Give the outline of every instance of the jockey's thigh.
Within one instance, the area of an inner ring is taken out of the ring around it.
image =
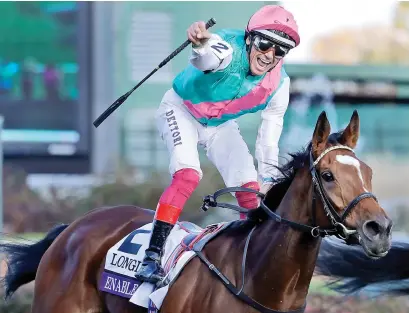
[[[232,187],[241,186],[249,182],[257,181],[257,172],[254,163],[254,159],[250,153],[247,145],[241,135],[238,124],[235,120],[230,120],[216,127],[208,128],[210,132],[206,145],[207,156],[212,163],[216,166],[222,177],[227,187]]]
[[[176,93],[173,89],[169,89],[165,94],[156,113],[155,117],[159,133],[162,139],[165,143],[170,157],[169,171],[171,175],[180,170],[186,168],[191,168],[195,170],[199,173],[199,177],[202,178],[202,172],[200,167],[200,163],[198,151],[198,129],[201,125],[193,118],[184,106],[183,101]]]

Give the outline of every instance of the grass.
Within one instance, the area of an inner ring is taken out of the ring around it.
[[[44,233],[23,233],[19,235],[19,237],[32,241],[37,241],[43,238],[46,234]]]
[[[315,276],[312,280],[310,285],[309,292],[311,294],[332,295],[330,296],[337,295],[339,294],[334,291],[330,290],[325,284],[326,283],[325,280],[320,277]]]
[[[3,241],[17,242],[20,241],[30,241],[34,242],[38,241],[43,238],[46,234],[44,233],[21,233],[19,234],[10,234],[12,235],[4,234],[0,234],[0,240]]]

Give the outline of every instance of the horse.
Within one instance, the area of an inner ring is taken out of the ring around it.
[[[390,248],[392,222],[371,191],[372,168],[356,157],[354,152],[359,136],[359,116],[355,109],[346,128],[342,131],[331,134],[330,124],[324,111],[319,115],[311,140],[306,147],[291,155],[291,159],[285,165],[276,167],[280,173],[272,187],[261,198],[259,208],[248,211],[247,220],[234,220],[231,225],[206,244],[203,250],[189,261],[169,290],[160,308],[161,313],[221,313],[226,311],[239,313],[258,312],[272,313],[285,312],[300,313],[305,311],[307,296],[321,242],[325,236],[336,236],[348,243],[359,244],[370,258],[384,258]],[[128,299],[100,291],[98,287],[108,249],[129,233],[152,221],[154,211],[139,207],[122,205],[95,209],[68,225],[57,225],[39,242],[28,245],[12,243],[2,244],[0,248],[8,257],[8,270],[5,278],[6,296],[10,297],[22,285],[35,280],[32,313],[92,313],[96,312],[113,313],[146,313],[147,309],[130,303]],[[248,192],[257,192],[249,188]],[[215,198],[209,202],[215,204]]]
[[[359,248],[352,246],[345,246],[336,241],[326,241],[325,239],[321,247],[316,266],[316,274],[328,277],[327,286],[331,289],[344,295],[357,294],[363,291],[367,296],[371,295],[376,296],[378,295],[401,296],[409,295],[409,242],[399,241],[393,241],[387,256],[376,260],[369,259]]]

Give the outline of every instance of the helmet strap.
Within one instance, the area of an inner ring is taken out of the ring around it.
[[[250,32],[246,37],[248,37],[245,40],[248,38],[249,38],[250,42],[248,46],[246,43],[246,50],[250,56],[251,49],[254,43],[254,34]]]

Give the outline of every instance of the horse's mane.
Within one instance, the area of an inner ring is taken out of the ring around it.
[[[306,146],[297,152],[288,154],[291,158],[289,161],[281,166],[275,166],[279,173],[278,177],[272,177],[273,186],[267,191],[264,202],[270,210],[274,211],[277,209],[294,179],[298,171],[309,164],[309,154],[312,144],[310,141]],[[249,220],[264,220],[268,218],[266,213],[261,207],[255,210],[251,210],[248,214]],[[342,134],[342,131],[331,134],[328,139],[328,141],[331,145],[335,145],[339,144],[339,139]]]
[[[306,165],[309,161],[309,153],[311,146],[311,142],[306,147],[294,153],[290,153],[289,156],[292,158],[284,164],[280,166],[275,166],[279,174],[277,177],[271,177],[273,185],[267,192],[265,198],[265,203],[270,210],[274,211],[277,209],[285,195],[295,177],[297,172]],[[251,210],[248,214],[249,220],[263,220],[267,219],[267,215],[261,207],[255,210]]]

